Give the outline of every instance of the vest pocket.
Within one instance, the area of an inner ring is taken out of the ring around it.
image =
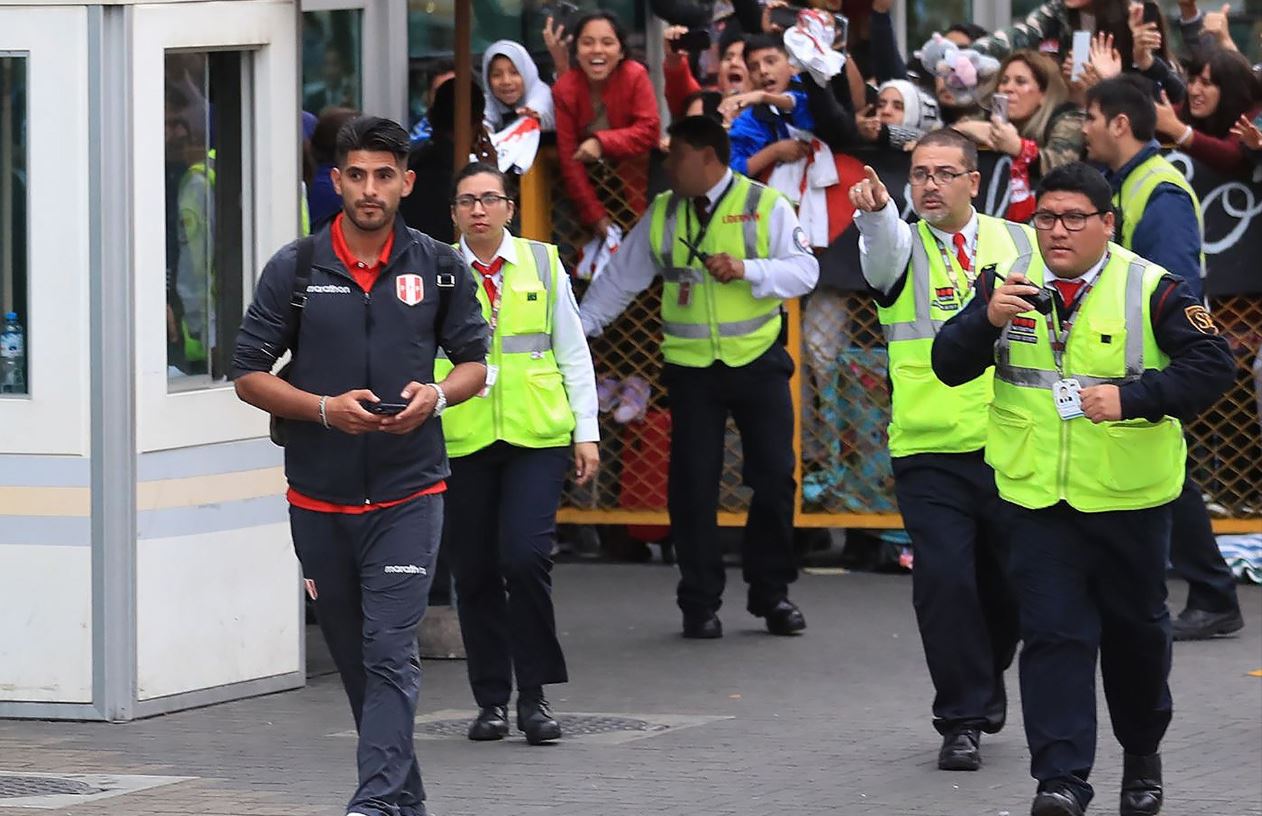
[[[1022,480],[1031,477],[1035,471],[1035,459],[1041,452],[1030,449],[1033,432],[1033,421],[1031,417],[1003,406],[992,403],[990,407],[990,426],[984,459],[996,472],[1009,479]]]
[[[529,371],[526,378],[526,414],[529,420],[528,430],[537,438],[547,438],[567,434],[573,430],[574,424],[573,416],[564,387],[563,377],[559,369]]]
[[[891,368],[893,420],[901,431],[945,431],[943,417],[935,403],[935,397],[942,396],[938,390],[947,388],[937,378],[930,365],[917,362],[901,362]]]
[[[547,325],[547,291],[538,279],[532,280],[513,280],[503,295],[502,312],[500,318],[500,333],[523,334],[543,333]]]
[[[1105,378],[1117,378],[1126,374],[1126,354],[1127,332],[1125,319],[1094,316],[1087,316],[1081,320],[1081,325],[1073,327],[1072,341],[1075,348],[1074,360],[1067,367],[1090,376]]]
[[[1169,419],[1154,423],[1141,419],[1109,424],[1103,428],[1103,463],[1100,480],[1105,487],[1120,492],[1136,492],[1152,487],[1170,476],[1170,463],[1162,460],[1169,454],[1170,447],[1165,443],[1177,430],[1171,428]]]

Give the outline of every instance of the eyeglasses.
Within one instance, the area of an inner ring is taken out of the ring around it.
[[[1057,221],[1061,222],[1067,231],[1075,232],[1083,230],[1089,217],[1104,214],[1108,211],[1096,211],[1088,213],[1070,212],[1059,214],[1046,211],[1038,211],[1032,216],[1031,223],[1035,229],[1042,231],[1051,231],[1055,226]]]
[[[508,202],[512,200],[504,195],[493,193],[485,193],[479,196],[469,195],[464,195],[456,196],[453,200],[454,205],[461,209],[468,210],[472,209],[475,203],[480,203],[486,209],[491,209],[501,202]]]
[[[914,168],[909,175],[909,180],[912,186],[922,186],[931,180],[939,186],[945,186],[950,184],[960,177],[976,171],[957,171],[941,168],[935,171],[931,171],[924,168]]]

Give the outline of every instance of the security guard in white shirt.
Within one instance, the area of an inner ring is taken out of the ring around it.
[[[913,600],[930,675],[934,683],[933,724],[943,738],[938,763],[942,770],[972,771],[981,767],[980,733],[997,733],[1006,721],[1005,671],[1013,659],[1018,638],[1017,609],[1005,570],[1006,536],[1001,524],[994,474],[983,458],[992,385],[989,375],[954,390],[941,383],[931,371],[931,347],[939,326],[972,298],[971,283],[980,269],[1030,252],[1034,241],[1030,228],[977,213],[971,203],[979,188],[976,146],[958,132],[947,129],[927,133],[912,153],[909,176],[912,204],[921,221],[914,227],[901,220],[896,207],[873,169],[850,192],[860,234],[860,258],[864,277],[873,289],[888,346],[892,404],[889,440],[898,503],[914,549]]]
[[[556,633],[550,576],[558,506],[571,460],[579,485],[593,478],[599,465],[596,388],[593,365],[568,277],[553,245],[516,238],[505,229],[515,211],[501,172],[491,165],[473,162],[456,175],[452,212],[461,252],[477,285],[479,302],[492,330],[486,387],[479,396],[446,412],[442,419],[450,462],[443,547],[451,554],[470,683],[480,710],[467,735],[474,740],[499,740],[508,733],[507,706],[516,674],[518,727],[532,745],[561,738],[561,730],[544,695],[544,685],[567,682],[566,664]]]
[[[794,363],[782,345],[782,300],[808,294],[818,281],[819,268],[789,202],[774,191],[728,170],[730,147],[727,133],[717,121],[699,115],[677,121],[670,127],[671,144],[667,167],[673,191],[660,195],[623,243],[606,270],[593,281],[580,307],[586,333],[596,335],[659,275],[663,275],[663,379],[670,401],[672,428],[668,505],[681,578],[677,592],[685,638],[718,638],[723,632],[717,616],[726,579],[716,521],[727,417],[733,416],[742,439],[744,480],[753,490],[742,550],[743,575],[749,586],[747,608],[776,635],[793,635],[806,628],[802,614],[788,598],[788,586],[797,576],[792,547],[795,484],[793,446],[794,415],[789,385]]]

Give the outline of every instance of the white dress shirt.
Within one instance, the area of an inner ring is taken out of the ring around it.
[[[579,315],[578,305],[571,287],[569,276],[562,267],[556,273],[557,289],[553,298],[552,343],[554,356],[562,376],[567,397],[576,422],[573,438],[574,442],[595,442],[599,440],[598,411],[594,367]],[[506,229],[495,255],[509,264],[518,264],[517,248]],[[479,260],[462,237],[459,246],[466,263],[472,268],[472,263]],[[491,277],[497,287],[501,287],[503,282],[502,271]]]
[[[646,213],[624,239],[606,269],[593,280],[584,297],[580,310],[583,327],[589,336],[596,336],[625,309],[635,297],[649,287],[660,270],[651,246],[650,233],[651,218]],[[800,245],[794,234],[802,229],[790,203],[784,197],[778,197],[771,213],[769,227],[769,259],[744,259],[745,280],[751,285],[753,297],[786,299],[802,296],[812,291],[819,279],[819,264],[814,255]],[[711,213],[734,176],[729,169],[723,177],[707,194]]]
[[[860,232],[859,249],[862,274],[870,286],[883,294],[888,294],[907,270],[912,251],[912,243],[916,238],[915,227],[900,218],[898,210],[891,198],[881,210],[873,212],[856,211],[854,219]],[[972,210],[970,219],[961,231],[965,238],[965,252],[971,265],[975,257],[978,231],[977,211]],[[946,232],[929,225],[930,232],[954,255],[954,233]]]

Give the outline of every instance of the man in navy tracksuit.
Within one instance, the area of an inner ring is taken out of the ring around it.
[[[1159,182],[1145,202],[1134,197],[1145,173],[1151,172],[1160,147],[1155,136],[1156,109],[1146,81],[1129,75],[1101,82],[1089,90],[1084,135],[1089,157],[1107,166],[1106,175],[1113,188],[1119,238],[1118,243],[1181,278],[1197,301],[1204,301],[1202,253],[1203,241],[1197,201],[1187,188],[1167,181]],[[1200,640],[1237,632],[1244,624],[1237,597],[1234,577],[1217,545],[1200,487],[1192,477],[1194,463],[1189,460],[1184,490],[1174,502],[1170,560],[1175,570],[1189,585],[1186,607],[1173,622],[1174,640]],[[1141,213],[1129,230],[1124,221],[1134,212]],[[1189,456],[1194,455],[1194,446],[1189,444]]]
[[[449,470],[440,423],[429,419],[478,392],[484,386],[489,332],[462,259],[451,249],[408,227],[396,215],[400,198],[411,192],[414,176],[407,168],[408,135],[396,122],[364,116],[347,123],[338,134],[333,182],[343,200],[343,212],[315,235],[281,249],[266,265],[237,339],[232,371],[239,397],[284,421],[286,473],[293,539],[326,641],[342,678],[358,730],[358,788],[348,804],[348,816],[426,816],[425,795],[412,743],[420,676],[415,630],[424,612],[442,526],[442,493]],[[435,355],[440,345],[456,366],[441,383],[432,382]],[[269,373],[287,349],[293,353],[287,379]]]

